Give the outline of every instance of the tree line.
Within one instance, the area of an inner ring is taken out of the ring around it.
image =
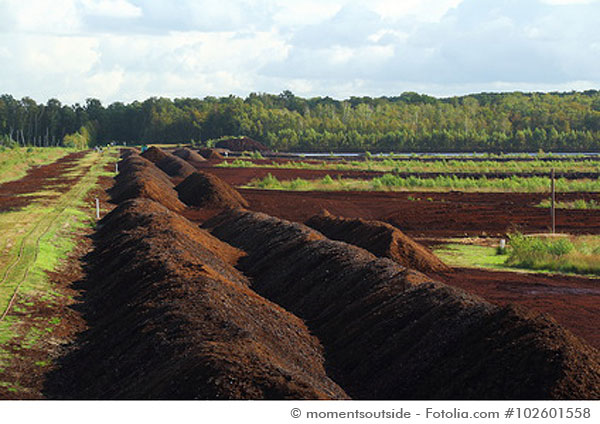
[[[173,99],[155,97],[126,104],[118,101],[105,107],[98,99],[87,99],[85,104],[65,105],[55,98],[39,104],[27,96],[19,101],[9,94],[0,96],[0,143],[6,145],[56,146],[61,145],[82,147],[113,142],[133,144],[146,143],[181,143],[210,144],[213,140],[226,136],[248,136],[263,143],[273,150],[286,151],[366,151],[425,152],[522,152],[529,151],[600,152],[600,91],[590,90],[582,92],[556,93],[485,93],[444,98],[438,98],[410,92],[392,97],[354,97],[344,100],[336,100],[329,97],[301,98],[288,91],[278,94],[252,93],[245,98],[235,96]]]

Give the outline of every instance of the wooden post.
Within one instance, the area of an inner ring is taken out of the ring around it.
[[[556,222],[555,201],[555,172],[554,168],[552,168],[551,175],[551,197],[552,195],[551,204],[551,208],[552,230],[552,234],[554,234],[556,230]]]
[[[99,219],[100,219],[100,208],[99,199],[97,198],[95,199],[96,205],[96,218]]]

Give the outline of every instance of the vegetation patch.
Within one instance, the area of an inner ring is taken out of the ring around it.
[[[444,262],[455,267],[480,268],[490,269],[507,270],[508,266],[505,264],[506,256],[498,255],[494,247],[473,244],[449,243],[440,246],[434,249],[434,253]]]
[[[237,159],[230,162],[225,161],[215,166],[233,168],[239,167],[250,168],[306,169],[315,170],[363,171],[399,173],[472,173],[476,174],[501,173],[550,173],[553,168],[556,173],[595,173],[600,172],[600,161],[594,160],[511,160],[507,161],[485,160],[465,160],[445,159],[430,161],[425,161],[417,159],[405,160],[399,160],[392,157],[378,160],[350,161],[343,160],[339,161],[297,161],[262,163],[255,163],[249,160]],[[254,154],[242,155],[242,157],[256,159],[264,159],[257,151],[258,155]]]
[[[583,199],[577,199],[572,201],[561,201],[555,202],[555,207],[558,209],[586,210],[596,210],[600,209],[600,202],[598,202],[593,199],[589,200]],[[535,206],[543,208],[551,208],[551,199],[546,199]]]
[[[269,173],[266,177],[249,182],[244,188],[254,188],[299,191],[425,191],[440,192],[456,190],[470,192],[548,192],[550,185],[550,177],[519,177],[515,176],[508,178],[461,178],[454,176],[440,176],[433,178],[424,178],[411,176],[406,178],[388,174],[368,180],[358,179],[338,179],[306,180],[300,179],[279,181],[276,177]],[[583,179],[577,180],[571,180],[560,178],[556,180],[556,191],[561,192],[600,192],[600,180]]]
[[[452,266],[457,267],[494,269],[507,271],[516,270],[542,272],[555,272],[569,274],[592,275],[600,275],[600,236],[538,235],[524,235],[518,232],[509,235],[506,249],[502,253],[497,246],[483,245],[476,241],[469,243],[461,242],[457,240],[439,246],[434,249],[434,253],[442,260]]]
[[[587,274],[600,275],[600,237],[594,236],[583,236],[579,237],[573,236],[556,237],[548,236],[531,236],[515,233],[510,236],[508,255],[506,264],[513,267],[537,270],[544,270],[580,274]]]

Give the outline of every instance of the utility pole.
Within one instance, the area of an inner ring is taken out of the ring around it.
[[[552,234],[554,234],[556,230],[556,226],[555,197],[555,171],[552,167],[551,176],[551,210],[552,230]]]

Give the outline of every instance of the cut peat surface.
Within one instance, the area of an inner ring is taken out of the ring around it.
[[[440,193],[418,192],[300,192],[250,189],[239,189],[240,193],[250,203],[250,209],[297,222],[304,222],[324,209],[335,215],[351,218],[360,218],[388,222],[413,237],[451,237],[471,235],[504,235],[516,227],[525,232],[546,232],[551,223],[549,209],[534,207],[549,194],[509,193],[470,193],[454,192]],[[577,234],[600,234],[600,210],[558,210],[556,220],[557,230]],[[582,193],[560,193],[559,200],[564,201],[585,197]]]
[[[512,272],[492,271],[468,268],[454,268],[450,273],[440,274],[438,278],[447,284],[458,287],[480,296],[496,304],[503,305],[511,303],[517,304],[551,314],[557,321],[596,348],[600,350],[600,329],[598,325],[600,321],[600,279],[595,279],[573,276]]]

